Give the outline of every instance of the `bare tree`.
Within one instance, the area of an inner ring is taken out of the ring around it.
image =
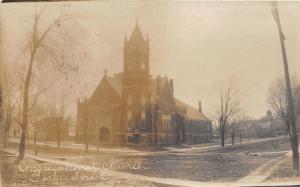
[[[89,148],[89,139],[88,135],[89,127],[89,119],[88,114],[86,109],[84,109],[83,117],[84,121],[83,128],[83,135],[85,147],[85,152],[87,152]]]
[[[49,105],[50,113],[50,115],[53,120],[55,127],[56,131],[57,143],[57,147],[60,147],[61,143],[61,134],[62,126],[61,126],[64,120],[65,110],[65,102],[63,97],[62,96],[61,101],[58,105],[55,101]]]
[[[241,112],[241,95],[238,89],[232,85],[230,84],[223,84],[218,91],[219,103],[216,112],[216,116],[218,123],[218,127],[217,127],[221,137],[221,146],[224,147],[225,143],[225,137],[230,123],[239,112]]]
[[[287,103],[287,124],[289,124],[291,132],[291,139],[290,137],[293,156],[293,169],[297,172],[297,176],[299,173],[299,158],[298,143],[297,130],[296,132],[295,111],[293,97],[291,84],[288,65],[286,52],[285,45],[284,40],[285,42],[285,37],[282,30],[281,24],[278,7],[276,2],[272,2],[272,13],[275,21],[277,25],[280,41],[282,54],[284,68],[285,78],[286,95]]]
[[[235,144],[235,138],[238,137],[239,137],[240,141],[241,144],[242,140],[242,129],[248,128],[247,127],[247,122],[248,122],[250,118],[247,115],[244,110],[243,111],[240,105],[239,109],[240,108],[238,112],[234,115],[232,116],[232,120],[231,120],[229,128],[230,128],[230,133],[232,146],[233,145]],[[239,99],[238,97],[235,99]]]
[[[37,149],[38,135],[41,130],[41,129],[38,125],[38,121],[45,117],[47,115],[47,111],[45,106],[43,105],[45,104],[36,104],[32,110],[30,112],[30,121],[32,122],[33,126],[34,146],[35,154],[37,155],[38,150]]]
[[[5,110],[4,96],[5,82],[5,75],[3,75],[7,72],[2,70],[0,73],[0,123],[2,135],[2,142],[3,147],[7,147],[7,141],[9,130],[9,124],[5,114],[6,113]],[[4,66],[2,65],[0,65],[0,69],[4,68]]]
[[[287,116],[288,118],[287,111],[287,105],[288,107],[286,96],[285,79],[281,78],[273,82],[269,89],[267,97],[267,103],[271,106],[273,110],[278,116],[282,121],[287,134],[291,136],[290,124],[288,123]],[[296,78],[292,79],[292,88],[295,111],[296,115],[300,115],[300,105],[299,107],[300,101],[300,86],[296,79],[294,79]]]
[[[10,129],[14,120],[15,120],[15,113],[17,108],[19,107],[20,101],[19,102],[20,97],[19,97],[22,85],[21,83],[23,79],[21,75],[23,75],[25,71],[20,71],[20,68],[17,66],[12,67],[7,64],[5,64],[5,70],[3,74],[3,79],[2,83],[3,87],[3,115],[4,135],[5,133],[4,140],[4,145],[6,148],[8,141]],[[20,121],[18,117],[18,122],[20,125],[19,121]]]
[[[62,11],[59,16],[52,21],[44,30],[40,28],[42,24],[41,23],[41,18],[45,9],[45,8],[39,11],[36,10],[34,16],[32,31],[29,42],[26,46],[27,51],[29,51],[29,59],[25,75],[25,79],[23,85],[22,97],[21,118],[21,124],[20,122],[21,130],[21,134],[19,146],[19,153],[18,160],[15,162],[18,163],[23,160],[25,153],[25,148],[26,142],[25,142],[27,134],[28,124],[28,117],[30,107],[29,104],[30,89],[32,81],[32,77],[34,74],[33,70],[36,63],[40,65],[49,59],[52,63],[61,64],[57,67],[60,67],[66,64],[63,58],[59,58],[59,61],[57,56],[61,57],[64,52],[55,50],[59,47],[53,44],[54,41],[50,39],[49,34],[53,31],[57,30],[61,28],[63,22],[71,18],[70,16],[64,15]],[[60,52],[56,54],[55,52]]]
[[[1,72],[3,73],[2,77],[2,95],[3,99],[2,108],[2,115],[3,133],[4,134],[3,141],[4,145],[2,146],[7,147],[8,143],[9,133],[13,120],[14,110],[15,110],[18,103],[17,102],[17,97],[16,99],[17,94],[20,90],[20,86],[18,83],[18,78],[19,78],[16,71],[11,71],[7,66],[7,65],[1,67],[6,70]]]

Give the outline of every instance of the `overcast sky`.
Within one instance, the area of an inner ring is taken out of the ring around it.
[[[260,117],[264,115],[269,107],[266,102],[266,95],[270,85],[275,79],[283,75],[282,60],[277,29],[270,11],[270,4],[266,2],[140,2],[132,1],[128,2],[73,2],[65,4],[63,12],[77,15],[68,23],[72,29],[67,32],[75,33],[77,42],[72,49],[74,56],[72,60],[78,61],[80,70],[77,79],[72,79],[73,86],[63,87],[72,100],[73,105],[70,110],[74,113],[77,97],[89,96],[98,84],[103,75],[106,68],[110,76],[123,70],[123,56],[122,51],[124,36],[130,35],[137,19],[143,34],[148,36],[150,40],[150,70],[153,75],[162,74],[174,79],[175,96],[193,106],[197,107],[197,101],[201,100],[204,113],[210,114],[217,103],[215,95],[216,85],[225,80],[232,80],[242,89],[247,115],[254,117]],[[12,64],[17,62],[22,63],[22,59],[18,58],[26,43],[26,39],[32,26],[33,4],[25,3],[23,4],[6,4],[1,6],[2,41],[2,51],[6,62]],[[300,68],[300,5],[296,2],[279,3],[280,14],[286,39],[286,47],[291,73],[299,74]],[[58,16],[63,3],[39,3],[40,7],[46,6],[41,29]],[[66,85],[61,81],[60,85]]]

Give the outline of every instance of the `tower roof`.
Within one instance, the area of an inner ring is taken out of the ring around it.
[[[134,29],[130,37],[129,42],[132,43],[141,42],[145,42],[143,35],[139,27],[138,22],[136,22]]]

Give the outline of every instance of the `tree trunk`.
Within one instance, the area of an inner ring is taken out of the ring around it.
[[[86,125],[88,124],[85,124],[84,131],[84,138],[85,148],[85,152],[89,151],[88,150],[88,141],[87,130],[87,126]]]
[[[26,134],[26,129],[21,128],[23,129],[21,129],[21,134],[19,146],[19,153],[18,160],[21,161],[22,161],[25,155],[26,138],[27,132]]]
[[[157,145],[158,143],[157,128],[158,119],[158,115],[159,115],[157,111],[158,111],[158,107],[156,103],[155,105],[155,108],[153,113],[155,114],[154,117],[154,144]]]
[[[57,130],[57,147],[60,147],[60,126],[57,121],[57,128],[56,126]]]
[[[21,129],[21,136],[19,146],[19,154],[18,158],[20,162],[21,161],[23,160],[25,155],[26,141],[26,137],[28,122],[28,109],[29,91],[30,85],[32,72],[32,68],[34,60],[34,56],[36,51],[36,49],[34,49],[31,54],[30,62],[29,65],[24,85],[24,90],[23,107],[23,111]]]
[[[235,126],[233,122],[232,127],[231,137],[232,141],[232,145],[234,145],[235,135]]]
[[[85,133],[85,152],[88,152],[89,145],[88,144],[88,140],[87,133]]]
[[[220,120],[219,123],[219,127],[220,129],[219,130],[221,138],[221,146],[224,147],[225,145],[225,125],[227,124],[223,123],[225,122]]]
[[[37,144],[36,146],[37,140],[37,132],[35,128],[34,135],[34,145],[35,155],[37,155]]]
[[[1,122],[0,123],[2,122],[2,125],[4,122],[4,129],[3,136],[4,134],[3,141],[3,147],[6,148],[7,148],[8,144],[8,125],[7,121],[4,120],[0,118]]]
[[[221,146],[224,147],[225,145],[225,134],[223,133],[221,133]]]

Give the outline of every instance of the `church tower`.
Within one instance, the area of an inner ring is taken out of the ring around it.
[[[128,41],[127,36],[126,36],[124,40],[124,74],[129,75],[129,74],[141,76],[144,78],[149,78],[149,40],[144,38],[140,29],[138,25],[138,23],[136,23],[135,27]]]
[[[152,127],[149,127],[151,123],[150,104],[150,99],[151,95],[150,90],[149,60],[149,41],[147,37],[145,40],[137,22],[129,39],[125,36],[124,43],[124,58],[123,77],[122,81],[123,85],[122,98],[122,118],[121,122],[122,126],[122,133],[128,133],[127,140],[125,141],[130,141],[134,139],[139,139],[139,137],[133,137],[129,134],[134,134],[136,135],[142,132],[146,132]]]

